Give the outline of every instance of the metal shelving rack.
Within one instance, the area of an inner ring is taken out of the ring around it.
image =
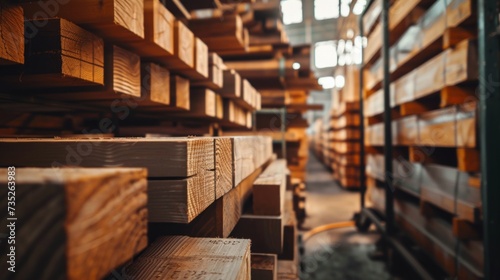
[[[479,81],[479,129],[481,161],[481,178],[484,256],[484,273],[485,279],[500,279],[500,173],[500,128],[497,124],[500,120],[500,58],[499,54],[500,46],[499,4],[497,0],[477,0],[478,17]],[[360,153],[361,203],[361,211],[358,215],[357,225],[360,230],[366,229],[369,223],[375,224],[386,242],[408,262],[422,279],[432,279],[430,275],[399,241],[394,236],[394,201],[392,181],[390,177],[392,172],[392,142],[390,96],[389,86],[390,82],[389,73],[389,31],[388,22],[389,0],[383,0],[381,18],[383,36],[382,51],[384,81],[383,79],[384,102],[384,134],[385,138],[384,152],[386,176],[386,210],[383,217],[365,206],[366,182],[365,165],[364,122],[361,121]],[[364,107],[363,94],[363,64],[360,66],[360,119],[364,120],[363,111]],[[360,36],[364,37],[363,16],[374,1],[369,0],[359,19]],[[361,53],[363,62],[363,49]],[[385,222],[384,226],[381,220]]]

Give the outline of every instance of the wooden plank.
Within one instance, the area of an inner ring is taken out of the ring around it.
[[[277,280],[278,264],[277,256],[273,254],[263,254],[251,253],[251,273],[252,279],[271,280]]]
[[[16,277],[24,279],[61,279],[102,278],[114,269],[128,261],[147,246],[147,225],[146,192],[147,186],[145,169],[130,168],[87,169],[79,168],[15,168],[16,197],[15,216],[19,221],[9,221],[15,225],[16,239],[10,246],[15,247]],[[8,169],[0,169],[2,185],[7,186]],[[0,192],[1,201],[7,205],[7,194],[9,190],[5,187]],[[0,272],[1,279],[12,279],[12,273],[6,269]],[[4,211],[3,220],[8,219]],[[98,263],[89,262],[90,258]],[[130,246],[122,246],[125,242]]]
[[[212,91],[208,89],[202,88],[191,88],[190,99],[190,107],[189,116],[208,117],[216,117],[216,94]]]
[[[445,32],[443,36],[443,49],[447,49],[455,47],[457,44],[465,40],[471,39],[476,37],[476,36],[472,30],[467,29],[460,27],[449,27]]]
[[[239,98],[241,95],[241,78],[239,74],[234,70],[224,70],[223,75],[223,79],[224,83],[223,86],[218,92],[221,96],[229,98],[234,98],[232,99]]]
[[[212,18],[194,19],[189,22],[189,28],[207,44],[209,51],[216,52],[227,50],[245,49],[245,45],[243,35],[243,25],[241,17],[238,15],[231,15],[220,18]]]
[[[452,0],[447,7],[446,14],[447,26],[455,27],[462,25],[468,26],[476,23],[477,12],[477,8],[474,1],[470,0]]]
[[[231,190],[232,188],[236,186],[234,183],[234,156],[233,139],[228,137],[214,137],[215,153],[215,162],[216,184],[216,200],[220,197]]]
[[[180,76],[174,75],[170,77],[170,98],[172,106],[173,106],[182,110],[190,110],[191,106],[190,105],[190,81]]]
[[[456,45],[456,47],[447,51],[446,54],[446,68],[445,84],[450,86],[455,85],[466,82],[473,81],[477,80],[479,75],[477,66],[478,62],[477,52],[477,42],[474,40],[466,40]]]
[[[283,246],[283,216],[264,216],[249,214],[243,214],[234,229],[231,235],[237,238],[251,239],[251,251],[257,253],[263,253],[278,254],[282,252]]]
[[[215,201],[215,176],[214,171],[201,171],[196,175],[185,179],[159,180],[148,180],[148,221],[154,223],[181,223],[186,224],[191,222]]]
[[[87,86],[104,85],[104,75],[103,62],[104,58],[103,47],[103,41],[99,38],[70,22],[63,19],[48,19],[45,25],[37,29],[37,33],[28,40],[26,47],[29,51],[24,55],[25,65],[22,69],[22,75],[7,69],[2,80],[8,85],[15,87],[32,88],[46,88],[69,87]],[[26,25],[33,25],[36,21],[27,21]]]
[[[283,245],[283,249],[282,253],[277,256],[281,260],[290,260],[294,261],[299,259],[299,255],[297,253],[298,249],[297,240],[298,242],[298,237],[297,222],[293,204],[293,191],[289,190],[291,191],[286,191],[285,200],[285,210],[286,217],[284,220],[284,230]],[[303,193],[298,187],[297,189],[301,194]],[[305,187],[305,184],[298,184],[302,186]],[[303,200],[305,202],[305,196]]]
[[[30,138],[20,139],[0,139],[0,146],[5,155],[0,161],[0,166],[9,166],[13,165],[17,167],[29,166],[44,167],[76,166],[89,167],[112,167],[116,166],[131,167],[142,166],[148,168],[148,176],[155,178],[182,178],[196,175],[203,171],[214,171],[214,155],[213,138],[193,138],[173,137],[171,138],[106,138],[98,139],[94,138],[50,139],[34,139]],[[100,125],[107,125],[104,121]],[[107,126],[111,125],[110,121]]]
[[[25,35],[24,26],[23,8],[19,6],[4,6],[3,3],[0,7],[0,38],[4,41],[0,45],[0,65],[23,64],[25,58],[24,54],[25,46],[24,33]]]
[[[478,227],[465,220],[460,219],[456,217],[455,216],[452,220],[452,229],[453,235],[462,240],[479,239],[483,236],[482,235],[478,229]]]
[[[195,55],[195,59],[194,63],[195,67],[194,67],[197,72],[204,77],[208,78],[209,77],[209,73],[208,66],[209,66],[208,59],[208,48],[206,44],[199,38],[195,38],[195,49],[194,47]]]
[[[153,106],[170,105],[170,74],[168,70],[163,67],[158,65],[154,63],[141,63],[141,96],[144,100],[140,105],[149,105]]]
[[[414,91],[415,98],[419,98],[423,97],[440,90],[444,87],[445,83],[445,70],[446,53],[442,53],[428,61],[417,69],[415,73],[415,93]]]
[[[242,239],[198,238],[193,238],[182,236],[167,236],[158,239],[136,260],[131,264],[126,266],[124,270],[125,275],[137,279],[144,279],[163,278],[170,279],[179,277],[185,279],[207,278],[226,279],[240,279],[247,280],[251,279],[250,246],[250,241]]]
[[[183,62],[190,68],[194,68],[195,64],[194,63],[195,57],[194,59],[195,38],[193,33],[181,22],[177,20],[174,25],[174,42],[176,42],[174,45],[174,54]]]
[[[261,174],[254,183],[253,190],[253,213],[257,215],[281,215],[284,210],[286,183],[286,160],[276,160]]]
[[[55,3],[33,2],[23,3],[24,13],[25,17],[29,19],[40,19],[57,17],[66,19],[85,28],[110,41],[127,45],[127,42],[142,40],[144,37],[144,1],[136,0],[125,2],[117,0],[107,1],[104,5],[101,1],[95,0],[87,1],[70,1],[62,3]]]

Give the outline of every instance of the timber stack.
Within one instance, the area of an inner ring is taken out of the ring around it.
[[[121,1],[23,1],[0,4],[0,87],[1,109],[10,108],[0,122],[0,149],[5,153],[0,160],[0,180],[5,186],[15,178],[18,196],[16,211],[8,214],[24,222],[17,227],[19,275],[0,273],[1,279],[101,279],[106,277],[161,278],[192,278],[209,276],[224,279],[250,279],[252,275],[259,279],[298,279],[297,227],[295,199],[291,184],[290,174],[303,180],[307,151],[306,122],[300,114],[311,108],[306,102],[308,91],[318,87],[309,65],[309,46],[290,47],[282,24],[279,1],[232,3],[228,1],[147,0]],[[274,154],[278,131],[267,133],[247,133],[255,124],[253,114],[264,106],[268,108],[284,107],[293,121],[284,120],[290,142],[298,143],[287,148],[287,159],[277,160]],[[280,104],[261,94],[272,91],[289,101]],[[0,190],[0,201],[7,201],[10,189]],[[30,254],[35,246],[42,254]],[[300,69],[293,69],[294,62],[300,63]],[[7,262],[7,255],[1,255],[0,260]]]
[[[479,279],[483,277],[483,245],[480,233],[482,229],[479,155],[477,135],[478,113],[476,103],[477,98],[474,91],[479,81],[477,69],[477,21],[476,2],[471,0],[433,1],[394,1],[390,8],[389,26],[390,32],[390,102],[392,121],[393,168],[391,180],[398,191],[395,202],[396,221],[420,247],[426,251],[451,275],[455,275],[460,279]],[[382,74],[382,61],[380,55],[381,43],[380,0],[375,2],[363,19],[367,30],[368,42],[364,59],[365,66],[364,111],[366,130],[368,194],[376,208],[384,210],[384,186],[386,178],[383,149],[384,141]]]

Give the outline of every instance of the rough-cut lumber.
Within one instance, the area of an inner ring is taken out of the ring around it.
[[[216,117],[216,94],[211,90],[204,88],[191,88],[190,99],[190,109],[189,116],[212,117]]]
[[[169,236],[160,238],[155,242],[135,261],[131,264],[125,267],[125,274],[134,279],[173,279],[177,278],[186,279],[212,279],[247,280],[251,279],[250,246],[250,241],[242,239],[197,238],[193,238],[182,236]]]
[[[213,138],[190,138],[175,137],[171,138],[117,138],[87,139],[83,138],[61,139],[0,139],[1,150],[6,152],[0,160],[0,166],[9,166],[13,165],[17,167],[29,166],[44,167],[74,166],[91,167],[112,167],[116,166],[131,167],[141,166],[148,168],[148,177],[159,178],[182,178],[197,175],[203,171],[214,170],[214,155]],[[104,126],[110,126],[111,122],[100,122]]]
[[[465,40],[457,45],[455,48],[449,50],[446,54],[446,72],[445,81],[446,85],[454,85],[468,81],[477,80],[479,74],[478,71],[477,42],[473,40]]]
[[[284,209],[286,185],[286,160],[277,160],[270,165],[257,179],[254,183],[253,190],[253,213],[257,215],[281,215]]]
[[[453,27],[461,25],[466,25],[475,24],[477,13],[476,7],[477,7],[476,3],[472,0],[453,0],[447,5],[446,14],[446,22],[448,27]]]
[[[268,161],[254,171],[234,188],[229,191],[219,198],[213,203],[196,218],[188,224],[170,223],[149,223],[149,233],[150,239],[154,240],[158,237],[166,235],[179,234],[195,237],[229,237],[232,231],[239,220],[245,203],[251,192],[253,183],[270,161]]]
[[[144,40],[135,41],[128,43],[137,53],[143,57],[149,57],[172,56],[174,53],[174,24],[175,18],[164,5],[163,6],[160,0],[144,0]]]
[[[252,279],[267,280],[277,280],[278,264],[277,256],[274,254],[263,254],[251,253],[251,273]]]
[[[104,63],[103,41],[99,38],[68,21],[63,19],[48,19],[45,25],[37,29],[33,36],[29,36],[28,30],[26,30],[27,42],[27,50],[24,56],[25,64],[21,73],[17,73],[13,71],[9,71],[3,79],[9,85],[27,88],[70,87],[100,85],[104,85],[104,76],[103,61]],[[27,21],[26,25],[33,24],[37,21]],[[16,75],[9,78],[8,75]]]
[[[1,3],[0,8],[0,38],[2,38],[0,45],[0,65],[20,64],[24,63],[25,38],[23,9],[19,6],[5,6]]]
[[[225,70],[223,74],[223,78],[224,84],[223,86],[218,92],[221,96],[229,98],[239,98],[241,95],[241,78],[239,74],[234,70]]]
[[[218,90],[223,87],[223,63],[221,58],[215,53],[208,53],[208,80],[202,81],[204,80],[196,81],[192,85],[199,86],[205,86],[209,88],[214,90]]]
[[[190,81],[180,76],[174,75],[170,79],[170,92],[171,104],[176,108],[184,110],[190,110]]]
[[[199,38],[195,38],[195,59],[194,63],[195,67],[194,67],[197,72],[204,77],[207,78],[209,73],[208,66],[209,65],[208,60],[208,49],[206,44]]]
[[[225,16],[221,18],[216,18],[194,19],[189,22],[189,28],[206,43],[210,51],[217,52],[227,50],[245,49],[246,46],[244,41],[243,24],[240,16],[236,15],[231,15],[229,16]]]
[[[10,246],[15,246],[16,267],[14,274],[5,269],[0,272],[1,279],[79,279],[86,278],[99,279],[107,275],[110,271],[126,262],[147,246],[147,193],[146,169],[132,168],[87,169],[81,168],[15,168],[15,190],[16,196],[15,219],[7,222],[15,224],[16,240]],[[0,200],[7,206],[7,181],[8,169],[0,169],[0,180],[5,187],[0,190]],[[10,218],[6,210],[2,216],[3,221]]]
[[[216,198],[220,197],[231,190],[235,185],[233,181],[234,179],[234,160],[233,139],[228,137],[214,137],[215,153],[215,165],[216,187]]]
[[[193,34],[183,23],[179,21],[175,21],[174,28],[174,41],[175,39],[174,51],[175,55],[190,68],[194,68],[195,64],[194,63],[194,58],[195,38]]]
[[[251,239],[252,242],[251,247],[252,252],[259,253],[265,253],[278,254],[282,252],[283,246],[283,216],[264,216],[249,214],[243,214],[234,229],[230,236],[241,238]]]
[[[153,179],[148,181],[148,210],[149,212],[148,221],[156,223],[189,223],[201,213],[210,205],[215,201],[215,184],[214,171],[201,171],[199,174],[185,179],[155,180]]]
[[[144,39],[144,1],[140,0],[125,1],[117,0],[113,0],[104,2],[97,0],[90,0],[86,1],[72,1],[58,2],[42,1],[23,3],[25,17],[29,19],[60,18],[64,18],[94,32],[105,39],[124,44],[128,42],[140,40]]]
[[[139,56],[116,46],[110,46],[106,45],[105,50],[105,82],[106,92],[110,92],[118,94],[123,94],[135,97],[140,97],[141,92],[140,87],[140,60]]]
[[[141,97],[145,100],[140,104],[143,106],[147,104],[153,106],[170,105],[170,74],[168,70],[163,67],[153,63],[142,63],[141,68]]]

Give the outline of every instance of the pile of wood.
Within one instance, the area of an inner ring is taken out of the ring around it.
[[[450,274],[462,279],[482,278],[483,266],[481,232],[482,225],[481,208],[479,155],[477,133],[478,112],[475,91],[478,85],[476,32],[477,28],[476,2],[472,1],[396,1],[391,5],[389,26],[391,35],[390,66],[392,125],[392,142],[394,146],[392,182],[400,192],[396,197],[397,224],[404,230]],[[367,158],[367,168],[369,195],[376,208],[384,208],[383,190],[385,177],[383,152],[384,138],[382,76],[381,58],[379,52],[381,44],[381,24],[379,20],[380,3],[375,2],[364,19],[369,41],[365,57],[365,111]]]
[[[16,110],[9,118],[1,123],[3,135],[15,134],[14,128],[26,129],[27,134],[54,135],[66,126],[74,133],[80,132],[88,121],[99,122],[103,115],[112,119],[118,117],[121,126],[143,127],[149,121],[201,122],[205,125],[216,124],[218,128],[247,129],[252,127],[252,112],[261,108],[261,96],[252,83],[223,61],[216,46],[231,47],[231,40],[243,37],[241,16],[237,15],[220,18],[200,19],[178,11],[187,11],[180,1],[147,0],[125,5],[112,1],[105,7],[98,0],[85,3],[75,1],[57,5],[57,9],[39,13],[46,7],[40,2],[21,1],[15,5],[1,4],[0,24],[4,41],[0,50],[0,80],[3,86],[0,92]],[[54,120],[43,127],[24,123],[25,115],[34,112],[39,112],[31,117],[37,119],[44,115],[40,111],[40,105],[52,107],[42,112],[60,111],[71,112],[72,125],[67,125],[64,116],[50,115]],[[18,105],[20,95],[31,99],[32,105]],[[118,129],[107,128],[105,133],[117,133]],[[190,9],[198,9],[197,5],[188,2]],[[142,122],[135,121],[139,116]]]
[[[270,137],[259,136],[239,137],[161,138],[72,138],[45,139],[25,138],[0,140],[1,149],[9,152],[0,162],[2,167],[15,166],[19,169],[17,181],[18,193],[30,193],[19,198],[23,203],[19,202],[17,210],[27,225],[20,230],[22,238],[29,238],[35,227],[26,221],[34,219],[38,227],[41,220],[32,215],[41,209],[36,200],[44,199],[44,205],[55,205],[44,208],[43,216],[60,219],[60,230],[54,232],[54,238],[60,239],[65,236],[71,250],[61,250],[59,262],[70,264],[57,267],[69,267],[69,271],[49,270],[53,264],[44,261],[25,267],[26,276],[42,273],[62,273],[68,275],[85,271],[95,271],[96,277],[102,277],[146,247],[148,236],[150,241],[162,236],[180,234],[202,237],[228,237],[243,215],[243,206],[251,193],[254,182],[272,158],[272,145]],[[66,166],[97,167],[142,167],[146,169],[103,169],[101,173],[93,169],[77,170],[62,168]],[[137,242],[132,246],[125,246],[123,254],[116,254],[111,239],[121,244],[124,238]],[[93,259],[103,259],[103,264],[89,269],[81,263],[91,254]],[[105,215],[119,213],[127,223],[113,217],[113,224],[109,224]],[[107,240],[99,247],[84,244],[91,239]],[[83,227],[88,221],[87,215],[102,217],[102,222],[92,220],[88,227]],[[39,256],[20,254],[20,264]],[[24,170],[24,166],[48,167],[48,169]],[[34,187],[51,196],[42,195],[37,191],[26,191]],[[124,190],[116,193],[116,185]],[[116,226],[124,229],[116,232]],[[117,258],[107,259],[110,254]],[[61,191],[54,187],[61,185]],[[50,220],[52,227],[55,220]],[[101,207],[95,208],[97,202]]]

